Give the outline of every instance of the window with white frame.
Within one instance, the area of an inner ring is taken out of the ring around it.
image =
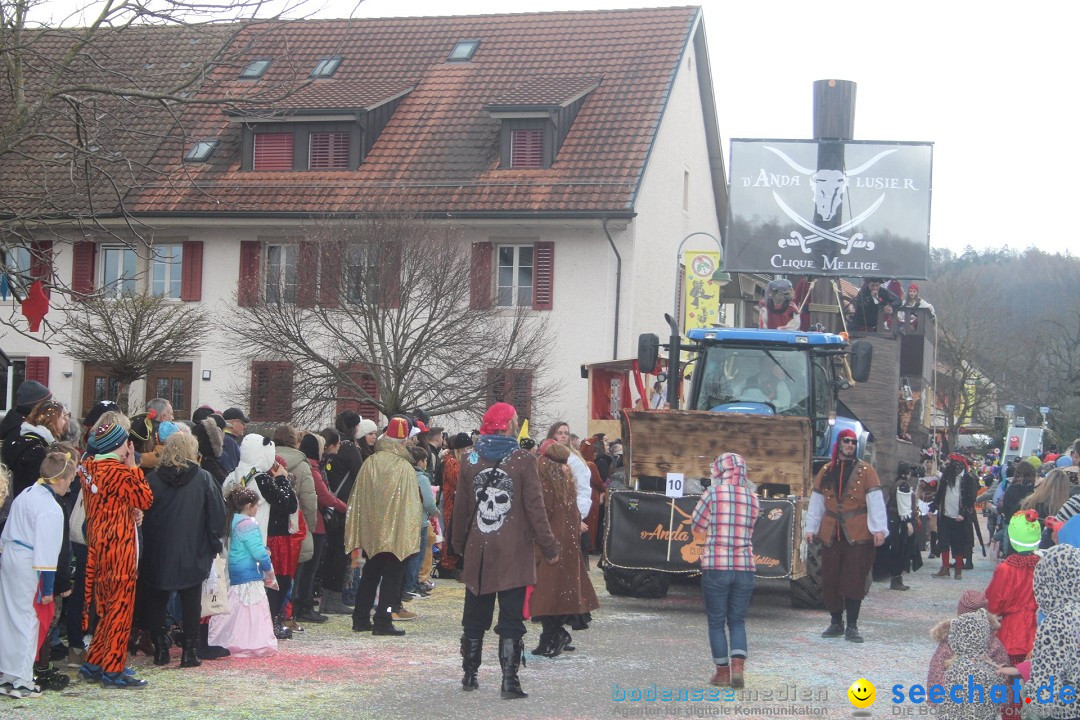
[[[12,360],[10,366],[5,369],[0,367],[0,410],[5,411],[9,410],[14,407],[14,395],[15,391],[22,383],[25,379],[26,367],[26,360]]]
[[[376,245],[353,244],[348,246],[345,255],[345,267],[346,297],[348,302],[357,304],[378,302],[380,290],[379,285],[379,266],[376,260]]]
[[[119,297],[125,294],[132,294],[136,292],[137,278],[137,255],[134,249],[121,246],[102,246],[101,251],[101,270],[100,285],[106,297]]]
[[[497,283],[496,304],[501,307],[531,307],[533,302],[533,289],[534,247],[530,245],[500,245],[497,249]]]
[[[153,254],[151,262],[151,290],[152,294],[173,299],[181,299],[183,244],[168,244],[166,245],[157,245],[152,248]]]
[[[265,285],[265,299],[268,304],[295,304],[297,297],[297,275],[298,245],[268,245],[266,249],[267,255]]]

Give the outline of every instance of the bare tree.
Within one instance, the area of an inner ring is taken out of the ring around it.
[[[145,3],[120,0],[79,0],[63,7],[80,26],[46,27],[36,20],[38,0],[0,0],[0,261],[0,270],[18,300],[34,280],[42,280],[54,293],[73,295],[66,283],[52,272],[53,245],[87,237],[101,237],[130,246],[147,258],[149,229],[130,213],[131,189],[162,177],[161,148],[179,156],[191,141],[187,134],[193,108],[242,104],[249,108],[267,107],[305,84],[307,80],[251,85],[248,89],[221,86],[219,70],[228,69],[230,79],[239,75],[241,56],[272,24],[256,21],[296,14],[307,0],[282,0],[274,6],[262,0],[154,0]],[[17,308],[0,322],[20,331]]]
[[[388,416],[422,405],[432,416],[481,411],[492,399],[512,401],[519,409],[552,394],[556,387],[539,383],[549,339],[545,320],[527,307],[503,308],[494,303],[489,286],[476,287],[472,281],[470,249],[453,227],[405,213],[389,213],[348,220],[325,220],[311,227],[304,238],[271,259],[262,288],[239,287],[238,308],[226,324],[246,364],[253,360],[281,360],[291,364],[294,417],[309,419],[326,416],[327,407],[340,400],[371,404]]]
[[[116,298],[94,297],[68,308],[65,322],[57,330],[66,355],[87,365],[101,366],[120,383],[118,404],[127,409],[130,384],[144,378],[159,367],[200,351],[213,328],[205,309],[199,304],[178,303],[163,296],[144,293],[122,295]]]

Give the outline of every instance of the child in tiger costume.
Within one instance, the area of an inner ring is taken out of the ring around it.
[[[152,492],[135,460],[135,452],[124,424],[125,418],[117,413],[106,413],[89,436],[88,453],[82,464],[87,526],[88,553],[83,624],[88,629],[90,602],[96,602],[99,621],[79,674],[85,679],[98,681],[106,688],[136,688],[145,686],[147,681],[135,677],[134,671],[125,668],[128,641],[132,625],[138,557],[137,525],[153,501]]]

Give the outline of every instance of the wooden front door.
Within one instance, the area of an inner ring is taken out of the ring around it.
[[[172,404],[175,418],[180,419],[190,418],[192,410],[191,404],[192,388],[192,363],[171,363],[160,367],[148,375],[146,382],[146,392],[145,401],[160,397],[169,400]]]
[[[98,402],[105,400],[117,402],[120,390],[120,385],[117,379],[110,376],[107,370],[99,366],[91,365],[84,366],[82,408],[83,415]]]

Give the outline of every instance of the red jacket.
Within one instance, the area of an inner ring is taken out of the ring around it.
[[[1010,655],[1027,655],[1033,647],[1037,625],[1036,615],[1037,605],[1034,595],[1033,584],[1034,569],[1040,557],[1027,553],[1017,553],[1009,556],[997,566],[991,581],[985,592],[988,603],[988,611],[1002,617],[1001,624],[997,634]]]
[[[311,469],[316,492],[319,511],[316,515],[316,526],[312,534],[325,534],[325,525],[321,510],[331,508],[340,513],[344,514],[347,510],[347,504],[339,499],[330,491],[324,478],[318,462],[308,458]]]

